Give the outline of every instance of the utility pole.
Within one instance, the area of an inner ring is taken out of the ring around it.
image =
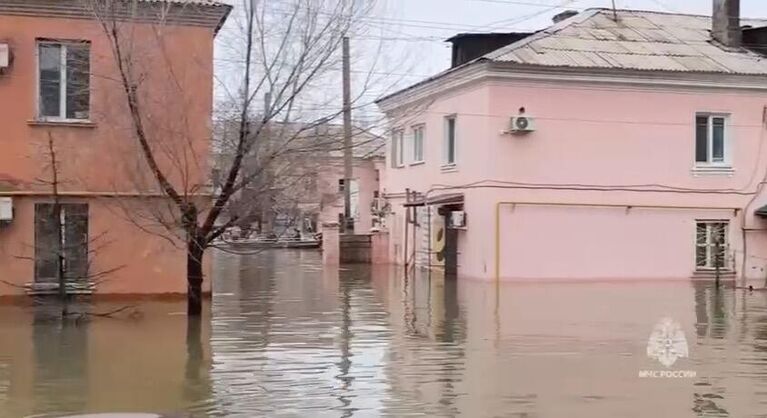
[[[344,135],[344,224],[341,230],[346,233],[353,233],[353,226],[351,208],[351,186],[353,173],[352,160],[352,125],[351,102],[350,49],[348,37],[343,37],[343,113]]]

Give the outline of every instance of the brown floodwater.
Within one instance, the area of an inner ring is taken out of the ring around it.
[[[400,269],[360,267],[321,269],[319,253],[308,251],[277,251],[244,257],[216,254],[214,296],[203,321],[187,324],[183,303],[139,302],[136,313],[122,312],[115,318],[96,317],[60,322],[51,307],[0,306],[0,417],[51,416],[76,413],[149,412],[199,417],[303,416],[308,417],[445,416],[494,417],[757,417],[767,413],[767,293],[732,289],[715,290],[710,283],[675,282],[502,284],[449,280],[423,274],[405,279]],[[648,340],[661,318],[670,318],[680,326],[671,344],[681,356],[669,368],[647,355]],[[106,313],[121,305],[100,304],[77,308]],[[639,377],[646,373],[671,372],[675,377]]]

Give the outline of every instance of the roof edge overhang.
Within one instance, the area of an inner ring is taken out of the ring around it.
[[[417,103],[462,86],[488,80],[500,80],[541,83],[566,84],[601,85],[619,87],[661,88],[669,90],[688,90],[693,89],[716,90],[767,91],[767,75],[727,73],[663,71],[655,70],[611,69],[587,67],[556,67],[484,60],[480,59],[437,75],[380,99],[376,102],[383,112],[388,112]]]
[[[207,4],[199,3],[181,3],[169,1],[138,1],[139,6],[136,10],[128,8],[115,13],[115,18],[120,21],[132,21],[151,24],[166,23],[171,25],[205,27],[211,28],[216,35],[227,19],[233,8],[230,4],[218,3]],[[18,16],[44,18],[73,19],[95,19],[94,11],[81,1],[77,0],[61,0],[54,2],[47,0],[0,1],[0,16]]]
[[[483,75],[485,68],[489,62],[485,60],[476,60],[450,69],[412,85],[385,96],[374,102],[385,112],[398,108],[405,104],[409,104],[419,100],[465,84],[474,81]]]

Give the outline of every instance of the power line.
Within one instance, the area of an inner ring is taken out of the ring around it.
[[[502,24],[507,25],[515,25],[529,20],[552,11],[556,9],[568,7],[568,5],[579,0],[566,0],[559,4],[551,7],[528,15],[510,19],[506,19],[488,24],[488,29]]]

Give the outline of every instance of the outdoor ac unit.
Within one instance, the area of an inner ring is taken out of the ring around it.
[[[8,43],[0,43],[0,71],[5,69],[9,67],[10,63],[10,49]]]
[[[0,223],[5,223],[13,221],[13,203],[12,198],[8,197],[0,197]]]
[[[518,116],[510,118],[510,123],[509,132],[517,134],[520,133],[527,133],[535,131],[535,122],[534,118],[526,116]]]
[[[462,228],[466,227],[466,213],[463,211],[451,211],[449,219],[449,228]]]

